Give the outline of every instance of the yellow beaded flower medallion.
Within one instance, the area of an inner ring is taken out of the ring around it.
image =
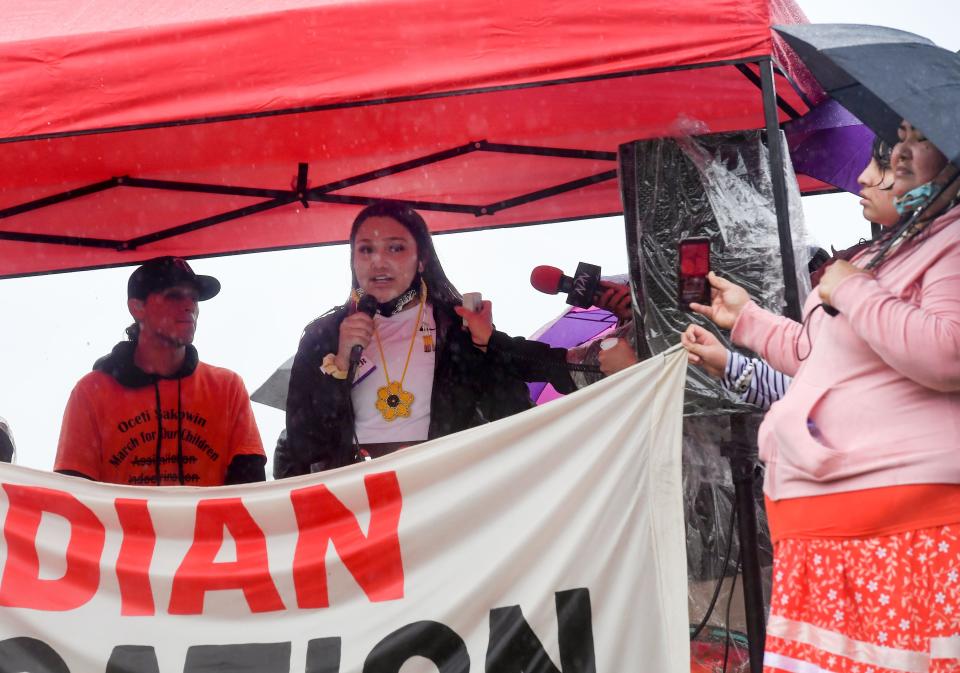
[[[386,421],[392,421],[399,417],[410,417],[410,407],[414,400],[414,395],[408,391],[403,390],[401,385],[398,381],[394,381],[385,386],[379,388],[377,392],[378,399],[375,404],[376,407]]]
[[[377,394],[378,398],[375,403],[376,408],[387,422],[392,421],[399,417],[410,417],[410,407],[414,401],[414,395],[402,387],[411,358],[417,334],[423,315],[427,294],[426,285],[421,280],[420,304],[402,374],[399,381],[391,381],[387,369],[387,364],[379,334],[375,322],[373,331],[383,367],[384,374],[387,385],[378,389]]]

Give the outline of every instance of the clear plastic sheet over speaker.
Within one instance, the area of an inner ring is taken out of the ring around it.
[[[677,344],[681,332],[693,321],[706,327],[731,349],[729,334],[677,304],[678,242],[687,237],[709,237],[713,271],[745,288],[760,305],[780,314],[784,306],[784,281],[769,161],[760,131],[751,131],[632,142],[629,152],[620,153],[632,272],[639,275],[641,339],[653,354]],[[734,631],[746,631],[739,579],[727,623],[726,612],[730,584],[737,571],[739,544],[736,528],[730,541],[730,522],[735,503],[729,456],[732,446],[748,455],[737,456],[744,461],[756,461],[756,428],[762,417],[754,406],[741,402],[696,366],[688,370],[683,446],[684,484],[690,619],[695,624],[703,618],[718,580],[725,584],[701,640],[710,637],[712,627],[727,625]],[[784,168],[797,277],[801,299],[809,292],[809,249],[796,180],[789,162]],[[769,598],[772,551],[758,474],[754,496],[759,534],[759,560],[764,567],[763,592]],[[747,436],[732,437],[730,416],[747,416]],[[729,670],[749,670],[745,657],[733,656]],[[745,655],[743,639],[733,641],[732,648]],[[684,132],[701,133],[696,124],[686,123]],[[723,562],[728,544],[732,544],[729,561]]]
[[[708,237],[711,241],[711,261],[714,272],[744,287],[762,307],[781,314],[784,304],[784,283],[778,231],[767,151],[758,131],[641,141],[636,144],[637,202],[635,239],[639,248],[628,253],[639,256],[642,278],[644,337],[652,353],[658,353],[677,343],[680,334],[692,321],[705,326],[730,348],[729,335],[709,322],[677,304],[677,250],[679,241],[688,237]],[[753,410],[753,406],[740,402],[698,368],[690,367],[684,413],[688,415],[711,415]],[[788,161],[783,171],[787,186],[791,228],[801,301],[810,290],[808,271],[809,248],[795,175]]]

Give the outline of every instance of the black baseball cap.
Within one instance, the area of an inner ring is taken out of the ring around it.
[[[193,286],[198,291],[198,299],[202,301],[210,299],[218,294],[221,288],[220,282],[215,277],[196,274],[185,260],[179,257],[165,256],[152,259],[146,262],[134,271],[131,275],[128,282],[128,297],[143,300],[150,294],[181,284]]]

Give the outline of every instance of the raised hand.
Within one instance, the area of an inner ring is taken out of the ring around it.
[[[474,312],[462,306],[455,306],[454,309],[457,315],[464,319],[466,323],[466,328],[470,333],[474,345],[484,350],[493,332],[492,309],[492,303],[488,300],[482,300],[481,310]]]
[[[688,353],[688,362],[704,369],[709,376],[716,378],[721,378],[726,367],[729,354],[728,350],[713,333],[699,325],[691,324],[681,335],[681,344]]]
[[[871,273],[868,271],[856,266],[845,260],[837,260],[828,266],[823,274],[817,287],[817,290],[821,299],[825,304],[832,305],[831,300],[832,293],[841,282],[848,277],[860,273]]]
[[[353,346],[359,345],[366,350],[373,336],[373,318],[359,311],[346,317],[340,324],[339,333],[338,350],[335,360],[337,367],[344,371],[348,370],[350,353]]]
[[[690,303],[691,310],[709,319],[719,327],[726,329],[731,329],[750,298],[745,289],[733,283],[710,272],[707,277],[712,287],[711,294],[711,305],[707,306],[696,303]]]

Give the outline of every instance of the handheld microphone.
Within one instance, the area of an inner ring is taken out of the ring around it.
[[[347,381],[352,383],[363,352],[363,347],[358,344],[352,347],[350,354]],[[357,307],[358,311],[366,314],[372,318],[376,313],[378,305],[376,298],[369,294],[366,294],[360,298]]]
[[[601,270],[599,266],[591,264],[580,262],[574,277],[564,275],[561,270],[555,267],[545,265],[534,268],[531,274],[530,281],[532,286],[539,291],[548,294],[567,293],[566,303],[582,308],[588,308],[593,305],[599,286]]]

